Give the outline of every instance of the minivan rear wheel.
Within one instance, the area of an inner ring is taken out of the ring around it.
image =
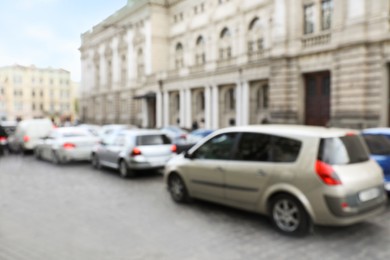
[[[296,236],[302,236],[306,235],[309,231],[311,227],[311,223],[310,218],[306,211],[303,207],[301,203],[295,198],[286,194],[282,194],[278,195],[271,200],[270,211],[271,220],[276,228],[282,233],[287,235]]]
[[[188,192],[184,182],[181,177],[177,174],[174,173],[169,177],[168,186],[169,191],[171,196],[174,201],[180,203],[184,203],[189,202],[190,198],[188,194]]]

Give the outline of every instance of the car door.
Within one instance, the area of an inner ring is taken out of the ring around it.
[[[101,142],[98,149],[98,153],[97,153],[101,164],[109,167],[113,167],[112,163],[110,161],[110,146],[112,146],[114,141],[116,137],[116,134],[109,134],[111,135],[106,135],[102,137]]]
[[[126,141],[126,135],[124,134],[120,134],[116,135],[112,143],[113,144],[108,145],[107,148],[107,160],[110,165],[112,165],[113,168],[118,168],[119,166],[118,164],[119,160],[119,156],[120,152],[124,149]]]
[[[225,198],[232,204],[238,204],[244,207],[254,207],[265,187],[269,179],[273,172],[274,165],[271,161],[272,151],[272,139],[270,135],[257,133],[248,133],[241,133],[238,143],[234,152],[233,160],[226,163],[223,168],[225,172]]]
[[[50,160],[52,157],[52,147],[54,142],[58,135],[56,132],[57,131],[52,131],[47,137],[43,137],[41,145],[41,153],[43,158]]]
[[[202,145],[190,155],[191,158],[185,166],[183,166],[183,170],[189,181],[189,187],[193,195],[201,198],[220,201],[224,199],[224,177],[226,168],[225,165],[231,159],[232,151],[236,141],[237,133],[223,133],[212,138]]]

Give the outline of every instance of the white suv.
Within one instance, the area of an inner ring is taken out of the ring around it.
[[[369,159],[368,151],[361,136],[353,130],[287,125],[265,125],[228,128],[217,131],[200,142],[186,153],[180,155],[168,162],[165,171],[165,180],[172,197],[177,202],[187,201],[190,197],[202,199],[224,204],[243,209],[269,215],[278,230],[286,234],[295,235],[303,235],[309,231],[312,223],[323,225],[347,225],[362,221],[380,213],[384,210],[387,198],[384,188],[383,173],[377,163]]]

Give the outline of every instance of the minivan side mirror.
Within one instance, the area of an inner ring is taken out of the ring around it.
[[[193,159],[193,154],[189,153],[188,149],[186,152],[185,150],[184,157],[191,160]]]

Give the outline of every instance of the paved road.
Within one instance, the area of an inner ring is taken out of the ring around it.
[[[47,162],[37,161],[31,156],[11,156],[0,158],[0,260],[106,260],[151,259],[183,260],[279,259],[390,259],[390,205],[384,214],[361,224],[345,228],[315,228],[314,233],[303,239],[295,239],[283,236],[274,231],[266,217],[204,202],[196,201],[189,205],[178,205],[172,202],[159,175],[151,173],[132,180],[123,180],[110,170],[95,171],[87,164],[75,164],[58,167]]]

